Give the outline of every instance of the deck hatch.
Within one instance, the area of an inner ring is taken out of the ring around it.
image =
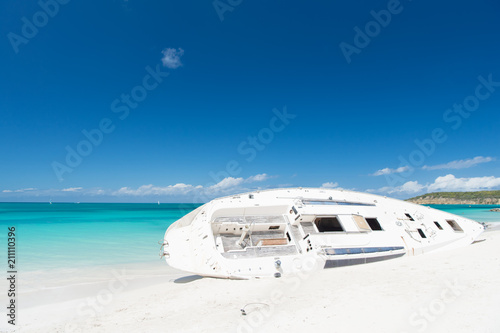
[[[377,218],[365,218],[366,221],[370,227],[373,231],[381,231],[383,230]]]
[[[452,228],[455,232],[464,232],[463,230],[458,223],[454,220],[446,220],[446,221]]]
[[[316,218],[314,222],[319,232],[343,232],[344,230],[339,220],[336,216],[332,216],[330,217],[320,217]]]
[[[352,215],[353,219],[357,226],[359,230],[360,231],[364,232],[368,232],[372,230],[371,229],[364,217],[359,215]]]
[[[418,228],[417,230],[419,234],[421,237],[422,238],[427,238],[427,237],[423,231],[422,229]]]
[[[434,221],[434,223],[437,227],[439,230],[443,230],[442,226],[438,223],[440,222]]]
[[[407,213],[405,213],[405,216],[411,221],[415,221],[413,217],[409,214]]]

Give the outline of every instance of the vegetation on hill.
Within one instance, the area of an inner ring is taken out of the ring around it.
[[[500,191],[477,191],[475,192],[435,192],[422,195],[407,199],[407,201],[423,204],[493,204],[500,204]]]
[[[407,199],[410,200],[428,198],[443,198],[466,199],[474,199],[495,198],[500,199],[500,190],[498,191],[488,191],[466,192],[435,192],[422,195],[413,198]]]

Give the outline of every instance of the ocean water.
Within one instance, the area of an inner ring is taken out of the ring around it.
[[[110,265],[159,261],[160,246],[157,241],[162,241],[165,232],[169,225],[200,205],[196,204],[128,204],[106,203],[0,203],[0,244],[6,250],[8,226],[16,226],[16,238],[17,268],[21,271],[33,271],[66,268],[83,268],[87,266]],[[6,263],[6,251],[0,251],[3,263]]]
[[[500,208],[500,205],[426,205],[433,208],[448,212],[453,214],[474,220],[478,222],[483,222],[487,223],[496,222],[500,222],[500,212],[491,212],[490,210],[494,208]]]
[[[158,242],[162,240],[166,229],[175,221],[200,205],[196,204],[159,204],[73,203],[0,203],[0,242],[5,251],[0,251],[2,263],[6,263],[7,226],[16,226],[16,236],[17,269],[21,271],[44,271],[65,268],[79,268],[123,264],[158,262],[160,249]],[[500,222],[500,213],[488,211],[492,208],[500,206],[435,205],[429,205],[434,208],[439,209],[481,222]]]

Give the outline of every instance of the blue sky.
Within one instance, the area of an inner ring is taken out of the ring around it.
[[[499,2],[491,0],[464,3],[423,1],[293,2],[207,1],[188,2],[121,0],[98,2],[69,0],[9,1],[1,2],[1,53],[0,201],[202,202],[221,195],[262,188],[298,186],[343,188],[405,198],[432,191],[500,189],[500,112],[500,39]]]

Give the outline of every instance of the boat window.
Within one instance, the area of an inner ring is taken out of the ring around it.
[[[377,219],[378,218],[365,218],[371,229],[375,231],[379,231],[383,230],[380,224]]]
[[[443,230],[442,226],[436,221],[434,221],[434,223],[438,228],[439,230]]]
[[[410,221],[414,221],[413,217],[409,214],[407,213],[405,213],[406,217],[408,217]]]
[[[422,229],[418,229],[417,228],[418,232],[422,238],[427,238],[427,237],[423,231]]]
[[[353,215],[353,219],[355,222],[357,226],[360,231],[371,231],[371,229],[364,217],[359,215]]]
[[[463,232],[463,230],[458,223],[454,220],[446,220],[447,223],[452,227],[455,232]]]
[[[340,232],[344,231],[344,230],[337,217],[320,217],[322,218],[318,218],[313,222],[315,223],[317,227],[319,232]]]

